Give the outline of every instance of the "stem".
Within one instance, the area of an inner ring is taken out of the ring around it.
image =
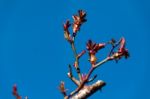
[[[71,97],[80,91],[84,86],[86,82],[86,80],[83,80],[80,85],[79,87],[78,85],[78,87],[75,91],[71,92],[69,96],[67,97]]]
[[[75,79],[72,73],[72,69],[70,64],[69,67],[69,71],[68,76],[78,87],[80,83],[76,78]]]
[[[68,76],[72,81],[73,82],[78,86],[80,85],[79,81],[72,76],[69,76],[68,74]]]
[[[88,80],[88,83],[94,81],[97,76],[98,75],[94,75],[94,77]]]
[[[86,79],[83,80],[80,85],[76,90],[71,93],[69,97],[70,97],[77,93],[84,87],[85,83],[87,83],[90,76],[94,70],[95,68],[92,67],[89,72],[87,76],[86,75]]]
[[[87,82],[89,78],[92,73],[93,72],[95,68],[93,67],[92,66],[86,78]]]
[[[112,45],[112,49],[111,49],[109,54],[108,57],[111,56],[111,55],[116,47],[120,44],[120,41],[119,41],[114,45]]]
[[[74,54],[76,66],[75,65],[76,71],[78,74],[80,81],[82,80],[82,79],[79,66],[79,62],[78,55],[76,51],[75,45],[74,44],[74,40],[71,44],[72,49]]]
[[[99,67],[103,64],[110,60],[110,57],[108,57],[103,60],[99,62],[92,67],[96,68]]]
[[[70,98],[71,99],[86,99],[92,95],[97,91],[103,89],[101,88],[107,84],[103,81],[102,80],[98,80],[97,82],[89,86],[87,86],[80,90],[80,92],[79,92],[75,95]]]

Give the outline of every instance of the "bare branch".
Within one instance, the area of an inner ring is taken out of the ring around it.
[[[102,89],[102,87],[106,85],[106,83],[100,80],[97,81],[97,82],[90,86],[86,86],[82,89],[75,95],[70,98],[71,99],[85,99],[92,95],[93,94],[97,91]]]
[[[71,44],[71,46],[74,54],[75,60],[75,65],[74,63],[76,70],[76,71],[81,82],[82,78],[81,73],[80,74],[79,62],[78,55],[76,51],[76,49],[73,41]]]
[[[97,75],[93,75],[95,76],[87,81],[90,82],[94,81],[96,79]]]
[[[94,65],[93,67],[96,68],[100,66],[110,60],[110,58],[108,57],[103,60]]]

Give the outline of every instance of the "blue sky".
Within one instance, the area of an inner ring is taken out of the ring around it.
[[[97,69],[94,73],[99,75],[97,79],[104,80],[107,84],[102,91],[96,93],[88,99],[150,99],[149,93],[150,85],[149,86],[150,81],[149,77],[150,73],[149,55],[150,45],[149,47],[150,27],[150,2],[147,0],[0,0],[0,99],[14,99],[11,93],[13,84],[17,84],[19,92],[23,97],[27,95],[31,99],[63,99],[62,95],[58,92],[58,85],[61,80],[64,80],[69,91],[72,91],[75,87],[72,82],[68,79],[66,74],[68,70],[67,65],[74,61],[72,52],[70,47],[68,43],[64,40],[63,34],[62,23],[67,19],[71,19],[72,14],[76,13],[80,9],[84,9],[87,13],[87,17],[88,21],[81,27],[81,30],[77,37],[77,41],[76,44],[78,52],[85,48],[86,40],[91,39],[97,42],[105,42],[113,38],[118,39],[123,36],[126,38],[127,43],[127,47],[131,55],[129,59],[125,60],[125,59],[120,60],[118,64],[112,61],[105,64],[100,68]],[[80,60],[82,72],[87,72],[90,66],[87,60],[87,54]],[[99,54],[100,59],[104,59],[101,57],[107,54],[107,52],[103,50]]]

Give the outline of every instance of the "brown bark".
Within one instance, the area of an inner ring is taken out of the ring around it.
[[[100,80],[97,81],[97,82],[92,85],[88,86],[84,86],[79,92],[70,98],[71,99],[85,99],[92,95],[93,94],[97,91],[101,89],[102,87],[106,85],[106,83],[104,81]]]

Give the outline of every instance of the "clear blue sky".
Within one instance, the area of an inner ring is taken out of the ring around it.
[[[68,70],[67,65],[73,62],[73,55],[69,45],[64,39],[63,34],[62,23],[67,19],[71,19],[72,14],[76,13],[78,9],[82,9],[86,11],[88,15],[87,16],[88,21],[81,27],[81,31],[78,35],[76,44],[80,44],[77,48],[79,52],[85,48],[85,44],[87,39],[92,39],[97,42],[105,42],[113,38],[118,39],[123,36],[127,39],[127,48],[129,49],[131,56],[128,60],[123,59],[117,64],[113,61],[105,64],[100,68],[94,72],[94,73],[99,75],[97,79],[103,79],[107,84],[100,93],[99,91],[88,99],[150,99],[149,91],[150,89],[150,73],[149,54],[150,47],[149,43],[150,31],[150,2],[147,0],[0,0],[0,99],[14,99],[11,93],[13,84],[17,83],[19,92],[23,97],[27,95],[31,99],[63,99],[62,95],[58,92],[58,85],[61,80],[64,80],[69,91],[73,90],[75,87],[72,82],[68,79],[66,74]],[[83,72],[86,72],[89,68],[86,55],[81,59],[81,67]],[[98,54],[101,60],[103,55],[104,57],[106,51],[102,51]]]

